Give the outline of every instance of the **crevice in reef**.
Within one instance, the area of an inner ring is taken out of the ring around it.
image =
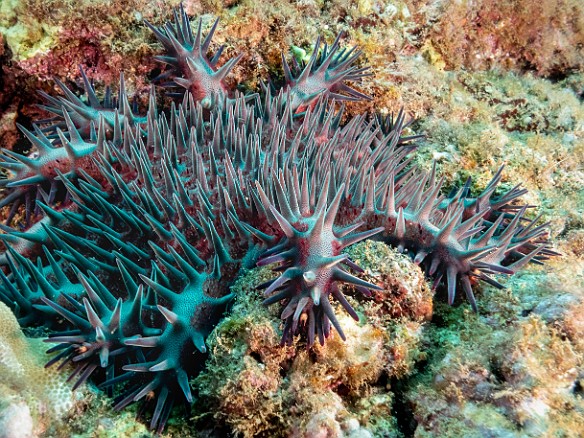
[[[495,360],[491,359],[489,364],[490,366],[490,370],[493,376],[494,376],[498,383],[502,383],[506,381],[507,380],[504,375],[501,369],[500,364],[498,364]]]
[[[392,413],[396,421],[399,432],[405,437],[413,437],[417,426],[417,422],[414,417],[411,403],[409,403],[406,397],[406,393],[408,388],[408,383],[411,379],[400,380],[396,379],[391,379],[391,386],[394,396],[392,407]]]

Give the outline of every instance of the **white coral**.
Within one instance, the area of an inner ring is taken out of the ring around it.
[[[12,418],[9,410],[21,405],[26,407],[26,411],[36,420],[35,428],[39,428],[39,421],[51,421],[59,418],[72,407],[73,399],[70,385],[66,383],[66,374],[60,373],[54,368],[43,368],[47,358],[45,353],[47,346],[39,339],[29,339],[24,336],[15,317],[9,308],[0,301],[0,403],[6,407],[0,412],[0,418]],[[25,411],[22,407],[17,410],[26,419]]]

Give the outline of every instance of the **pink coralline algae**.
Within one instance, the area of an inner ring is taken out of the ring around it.
[[[44,326],[51,331],[47,341],[55,344],[49,364],[72,365],[76,387],[90,379],[110,393],[117,387],[116,410],[140,400],[153,407],[150,428],[162,432],[176,402],[188,405],[195,399],[188,381],[203,368],[207,351],[205,340],[235,298],[229,288],[245,269],[258,265],[273,265],[277,277],[257,287],[265,289],[265,305],[282,303],[283,344],[299,336],[310,348],[316,340],[323,345],[334,329],[343,340],[345,336],[330,303],[333,298],[356,320],[358,316],[338,286],[349,283],[366,296],[379,286],[359,278],[362,271],[343,250],[364,239],[374,239],[401,249],[423,266],[437,288],[444,284],[451,305],[460,287],[476,311],[472,285],[479,280],[501,287],[493,274],[513,274],[529,262],[540,263],[555,253],[548,248],[546,226],[525,218],[526,207],[516,203],[524,191],[518,187],[495,194],[503,173],[499,171],[478,198],[469,197],[469,184],[444,196],[442,178],[413,166],[411,158],[420,136],[402,134],[409,125],[402,110],[394,117],[355,116],[344,122],[342,102],[369,98],[347,84],[367,77],[367,69],[357,65],[359,50],[342,48],[340,36],[330,46],[317,41],[307,65],[283,63],[285,84],[279,89],[267,83],[260,94],[242,95],[229,89],[224,80],[241,56],[230,59],[219,67],[222,48],[209,57],[209,47],[218,22],[203,39],[200,21],[195,33],[182,7],[175,12],[174,22],[158,28],[148,24],[166,51],[156,58],[170,66],[154,82],[165,86],[175,100],[169,108],[157,107],[154,85],[144,114],[129,101],[122,76],[116,97],[108,88],[102,101],[81,69],[86,98],[79,97],[58,80],[61,96],[44,95],[49,118],[22,130],[36,150],[27,157],[4,149],[1,165],[10,175],[0,183],[7,189],[0,205],[11,207],[1,238],[7,249],[2,255],[0,299],[12,308],[22,326]]]

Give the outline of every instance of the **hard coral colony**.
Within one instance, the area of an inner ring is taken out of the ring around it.
[[[433,279],[436,287],[444,282],[451,305],[459,285],[473,308],[477,309],[471,285],[479,279],[499,287],[492,274],[512,274],[529,262],[540,262],[554,254],[546,245],[547,229],[524,217],[526,207],[515,202],[525,191],[517,187],[495,197],[501,170],[477,198],[469,197],[469,184],[445,196],[441,194],[443,180],[410,164],[419,136],[401,135],[408,124],[402,111],[394,118],[356,116],[342,124],[343,109],[337,102],[369,98],[346,84],[367,76],[367,69],[356,67],[359,50],[342,48],[339,37],[330,46],[317,41],[307,65],[289,65],[283,57],[285,84],[280,90],[265,85],[261,94],[243,95],[230,91],[224,80],[241,55],[218,67],[222,47],[212,56],[207,55],[217,22],[203,39],[201,21],[194,34],[182,5],[171,22],[160,29],[147,23],[167,52],[156,58],[171,67],[156,80],[181,99],[163,112],[157,105],[153,86],[146,115],[139,116],[128,100],[122,75],[117,98],[107,89],[102,102],[82,69],[86,102],[57,80],[63,96],[43,95],[48,102],[43,108],[54,117],[34,125],[34,132],[20,128],[37,150],[27,156],[4,150],[0,165],[9,172],[2,206],[11,206],[4,229],[0,298],[12,308],[22,326],[42,325],[50,331],[48,342],[55,343],[49,365],[74,365],[75,388],[90,378],[112,395],[117,387],[116,410],[140,400],[154,404],[150,427],[161,433],[176,402],[193,403],[189,380],[203,368],[206,354],[205,341],[233,298],[229,288],[243,271],[256,265],[274,265],[279,277],[257,287],[265,288],[265,304],[283,303],[283,344],[300,336],[310,348],[316,340],[323,345],[334,327],[341,339],[345,337],[331,305],[331,295],[355,320],[359,318],[337,285],[348,282],[365,295],[379,287],[356,276],[362,270],[343,252],[346,247],[365,239],[377,239],[412,255]],[[25,211],[23,231],[10,227],[19,211]]]

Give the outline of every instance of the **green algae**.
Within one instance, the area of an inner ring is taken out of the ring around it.
[[[22,61],[48,51],[57,44],[58,36],[60,30],[60,26],[54,26],[37,19],[28,14],[25,5],[19,0],[7,0],[0,3],[0,33],[4,38],[13,55],[13,59],[17,61]]]
[[[113,436],[121,438],[152,438],[157,436],[149,431],[145,424],[136,420],[136,407],[131,407],[118,412],[111,407],[111,399],[102,394],[93,394],[88,397],[73,411],[64,420],[61,425],[50,430],[47,436],[58,438],[108,438]],[[169,432],[161,436],[172,436]]]
[[[408,33],[409,16],[391,18],[389,26],[368,25],[363,17],[373,2],[359,2],[359,9],[340,2],[317,2],[326,18],[315,18],[309,10],[303,20],[283,20],[299,11],[288,5],[259,7],[256,2],[245,1],[235,10],[215,1],[217,11],[223,11],[222,31],[230,45],[262,42],[263,55],[257,55],[258,65],[244,64],[246,69],[264,72],[279,62],[279,54],[293,34],[303,33],[297,41],[307,48],[317,33],[325,32],[330,39],[335,29],[321,27],[321,20],[339,23],[338,17],[347,17],[342,26],[363,49],[376,74],[376,82],[362,86],[376,95],[374,106],[389,111],[403,104],[410,113],[422,117],[415,127],[429,136],[416,161],[427,169],[435,158],[441,171],[450,176],[446,186],[463,183],[469,175],[474,179],[473,194],[484,188],[499,164],[506,161],[505,182],[507,187],[521,182],[533,192],[527,202],[540,205],[545,219],[552,220],[554,236],[562,236],[561,246],[573,246],[584,225],[584,196],[581,164],[584,160],[582,93],[584,89],[584,74],[575,72],[559,82],[507,71],[442,71],[446,66],[443,53],[431,39],[418,41]],[[552,413],[542,419],[535,407],[518,415],[519,400],[528,400],[522,389],[500,380],[505,363],[522,368],[533,378],[528,390],[550,391],[535,374],[538,363],[556,367],[545,352],[560,350],[568,361],[578,341],[568,324],[576,325],[573,307],[579,302],[578,288],[583,286],[577,254],[563,251],[566,256],[546,269],[532,268],[505,282],[509,289],[501,292],[486,287],[478,296],[480,315],[473,315],[465,304],[453,309],[438,303],[432,324],[426,324],[420,334],[397,321],[389,331],[408,356],[405,367],[391,373],[403,375],[419,436],[482,436],[486,435],[521,436],[537,433],[542,422],[550,424],[544,433],[570,436],[570,430],[578,430],[578,415],[582,416],[581,397],[564,382],[565,406],[552,403]],[[265,309],[260,305],[261,295],[251,287],[271,277],[269,269],[250,271],[241,284],[234,312],[213,335],[208,372],[192,383],[201,393],[194,412],[195,424],[208,422],[210,417],[230,424],[235,429],[270,432],[286,424],[281,410],[286,400],[276,388],[238,417],[215,408],[223,384],[246,372],[245,377],[257,379],[259,386],[244,386],[260,399],[273,380],[282,383],[276,375],[262,381],[265,370],[261,362],[269,359],[289,367],[290,358],[282,359],[272,351],[278,343],[278,306]],[[370,396],[365,393],[351,401],[351,413],[375,436],[399,436],[399,425],[392,409],[395,397],[391,389],[372,387]],[[117,413],[108,411],[103,397],[73,429],[83,436],[82,430],[92,431],[96,418],[108,417],[99,434],[136,429],[138,436],[146,429],[135,422],[133,410]],[[48,34],[40,24],[17,24],[13,14],[8,27],[0,23],[2,33],[13,25],[18,38],[8,43],[13,52],[33,56],[32,48]],[[539,302],[558,303],[562,296],[576,297],[575,304],[568,306],[558,318],[544,322],[544,315],[530,317]],[[506,357],[496,362],[492,355],[529,343],[527,337],[532,337],[539,349],[522,348],[522,354],[532,357],[535,363],[524,365]],[[373,249],[358,248],[351,254],[367,267],[370,279],[379,274]],[[477,399],[485,386],[497,391],[497,398]],[[130,53],[136,45],[118,42],[121,53]],[[330,395],[318,400],[335,407],[338,399]],[[256,419],[251,418],[260,406],[271,408]],[[463,378],[481,376],[473,385]],[[254,14],[259,14],[260,26],[254,27]],[[429,360],[420,371],[415,366],[425,359]],[[363,322],[367,309],[358,307]],[[380,246],[375,248],[385,257],[388,253]],[[186,430],[180,421],[174,430]],[[252,34],[241,29],[259,29]],[[568,344],[557,339],[568,336]],[[454,370],[446,376],[441,375],[447,369]],[[541,405],[526,401],[528,407]],[[264,425],[273,420],[273,429]],[[582,378],[575,377],[574,388]],[[408,56],[422,52],[423,57]],[[260,334],[268,340],[257,341]],[[515,335],[520,328],[525,335]]]
[[[346,289],[348,299],[360,315],[360,322],[353,321],[340,307],[334,304],[337,316],[347,336],[344,342],[334,333],[324,347],[316,346],[307,352],[304,341],[296,338],[292,346],[280,346],[281,326],[277,305],[267,308],[261,305],[261,295],[254,286],[274,276],[268,268],[255,268],[240,278],[232,289],[237,298],[228,316],[218,325],[208,341],[210,355],[206,370],[192,381],[201,399],[195,404],[194,419],[203,425],[211,417],[243,436],[287,436],[294,430],[304,431],[301,436],[342,436],[400,436],[396,420],[391,414],[393,399],[391,388],[382,382],[390,378],[402,378],[414,372],[414,364],[424,357],[420,342],[425,314],[421,314],[420,301],[431,303],[431,294],[419,269],[406,257],[378,242],[365,242],[354,246],[351,254],[365,270],[367,276],[387,289],[373,300],[362,299]],[[401,301],[401,306],[383,305],[392,297],[395,302]],[[391,312],[403,314],[398,318],[389,317]]]
[[[515,277],[508,285],[514,292],[486,288],[479,298],[479,315],[473,314],[462,308],[449,308],[443,305],[436,306],[434,321],[442,323],[429,325],[425,333],[429,349],[427,367],[410,381],[407,396],[413,407],[413,415],[419,423],[415,436],[481,436],[571,436],[584,425],[584,400],[571,390],[584,361],[584,352],[574,336],[566,338],[559,326],[544,322],[538,312],[537,304],[546,296],[557,296],[558,281],[570,284],[564,279],[551,280],[540,272],[527,271],[524,277]],[[582,278],[567,287],[576,299],[573,304],[582,300]],[[578,317],[568,306],[562,320]],[[545,282],[553,284],[553,288],[544,286]]]
[[[447,176],[446,189],[463,182],[470,176],[473,181],[473,194],[485,187],[498,166],[505,164],[504,183],[510,186],[521,184],[530,191],[525,198],[526,203],[541,206],[532,214],[542,213],[544,220],[551,221],[552,233],[559,234],[583,226],[584,208],[584,176],[581,165],[584,160],[584,105],[573,87],[566,86],[567,82],[553,83],[549,80],[510,72],[468,72],[442,73],[434,71],[424,73],[432,76],[438,85],[439,95],[432,114],[420,120],[418,129],[427,133],[427,141],[416,157],[416,164],[426,168],[435,159],[439,170]]]

